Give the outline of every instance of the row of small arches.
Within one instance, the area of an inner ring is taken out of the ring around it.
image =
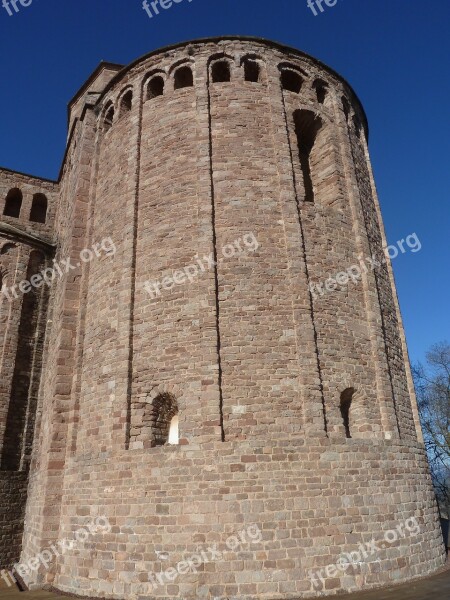
[[[289,91],[299,94],[305,81],[306,74],[296,67],[286,63],[279,65],[281,86],[283,90]],[[211,61],[210,77],[212,84],[232,82],[232,58],[223,57]],[[246,82],[257,83],[262,82],[262,61],[254,55],[245,57],[241,61],[241,66],[244,70],[244,78]],[[145,100],[150,100],[164,95],[166,83],[164,71],[156,71],[148,79],[146,86]],[[181,65],[175,68],[173,75],[174,90],[181,89],[194,86],[194,74],[190,63]],[[119,117],[131,111],[133,103],[133,89],[127,89],[120,95],[119,104]],[[328,92],[328,84],[320,79],[316,79],[312,85],[318,102],[324,105]],[[116,110],[111,100],[107,105],[103,115],[103,124],[104,130],[108,131],[113,124]]]
[[[281,76],[281,83],[283,90],[289,91],[294,93],[299,94],[303,87],[305,80],[299,69],[286,65],[280,66]],[[362,126],[361,122],[358,116],[352,111],[350,102],[344,95],[341,98],[342,107],[347,123],[351,120],[357,132],[359,132]],[[328,97],[328,84],[321,79],[315,79],[312,85],[316,98],[319,104],[325,104]]]
[[[8,193],[5,200],[3,212],[4,216],[15,218],[20,218],[23,200],[23,194],[19,188],[12,188]],[[46,196],[41,193],[37,193],[33,196],[29,219],[32,222],[45,224],[47,219],[48,201]]]
[[[211,68],[211,79],[212,83],[225,83],[231,81],[231,66],[229,60],[224,58],[213,62]],[[174,74],[174,89],[176,90],[194,86],[194,77],[192,67],[185,64],[175,69]],[[162,72],[156,72],[148,81],[146,93],[146,101],[163,95],[165,88],[165,79]],[[245,81],[256,83],[260,82],[261,78],[261,67],[256,59],[247,57],[242,60]],[[119,114],[120,116],[130,111],[132,107],[133,97],[133,93],[131,89],[127,89],[122,95],[119,104]],[[113,123],[115,112],[114,106],[111,102],[105,111],[104,124],[105,128],[109,129]]]
[[[281,85],[283,90],[299,94],[303,87],[305,82],[305,80],[300,71],[290,66],[280,66],[281,76]],[[324,104],[328,94],[328,84],[324,81],[320,79],[315,79],[312,85],[312,89],[315,91],[316,98],[319,104]]]

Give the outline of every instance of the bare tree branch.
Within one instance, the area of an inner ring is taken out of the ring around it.
[[[442,514],[450,518],[450,345],[446,342],[440,342],[432,347],[426,355],[426,367],[419,363],[412,368],[417,395],[420,417],[423,430],[425,447],[428,455],[433,483]]]

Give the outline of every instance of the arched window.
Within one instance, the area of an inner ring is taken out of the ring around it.
[[[162,76],[158,75],[151,78],[148,84],[147,91],[147,99],[151,99],[155,98],[164,94],[164,80]]]
[[[23,197],[22,193],[19,188],[14,188],[8,191],[6,198],[4,208],[3,215],[15,218],[19,218],[21,210],[22,203]]]
[[[120,114],[121,116],[126,113],[131,111],[132,107],[133,94],[132,90],[128,90],[122,97],[120,103]]]
[[[243,63],[244,67],[244,71],[245,81],[253,82],[257,83],[260,79],[260,67],[257,61],[252,59],[246,58]]]
[[[350,424],[351,410],[352,400],[355,392],[355,388],[348,388],[342,392],[340,400],[340,409],[342,417],[346,435],[347,438],[351,438]]]
[[[113,105],[112,104],[106,109],[103,124],[104,131],[106,132],[112,127],[114,119],[114,115],[115,113]]]
[[[303,82],[303,80],[299,73],[293,70],[289,69],[283,69],[281,72],[281,80],[282,88],[285,90],[291,91],[298,94],[300,92]]]
[[[38,223],[45,223],[46,221],[48,204],[46,196],[44,194],[38,193],[33,196],[32,206],[30,213],[30,221]]]
[[[175,397],[169,393],[161,393],[152,401],[151,424],[151,436],[152,446],[160,446],[168,443],[177,445],[179,436],[178,431],[178,407]]]
[[[174,82],[174,88],[175,90],[193,86],[193,76],[192,69],[188,66],[182,66],[175,71]]]
[[[317,99],[320,104],[324,104],[327,94],[327,84],[324,82],[320,80],[316,80],[313,85],[313,87],[315,90]]]
[[[229,62],[226,60],[217,60],[212,66],[212,83],[227,82],[231,82],[231,74]]]
[[[304,199],[307,202],[314,202],[314,187],[312,178],[311,159],[311,155],[316,139],[318,133],[322,126],[322,120],[311,111],[303,110],[299,110],[294,112],[294,118],[301,169],[303,177],[304,189],[305,194]]]

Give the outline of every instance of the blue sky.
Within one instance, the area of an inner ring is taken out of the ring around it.
[[[388,239],[392,244],[415,232],[423,245],[421,252],[401,254],[393,263],[411,358],[420,360],[431,344],[449,337],[450,124],[448,102],[450,95],[450,1],[442,0],[339,0],[316,17],[302,0],[183,0],[150,20],[142,7],[142,0],[31,0],[31,4],[12,16],[0,5],[0,43],[2,92],[0,96],[0,166],[51,178],[57,177],[65,146],[67,103],[101,60],[126,64],[137,57],[161,46],[193,38],[227,34],[262,36],[294,46],[322,60],[344,76],[354,88],[365,106],[370,126],[370,148]]]

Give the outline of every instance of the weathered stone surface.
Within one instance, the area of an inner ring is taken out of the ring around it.
[[[178,45],[152,53],[121,70],[118,65],[102,64],[72,101],[67,151],[58,182],[50,182],[0,169],[0,192],[11,212],[10,190],[21,189],[23,201],[19,217],[4,215],[0,223],[0,263],[3,291],[56,262],[75,265],[48,285],[12,299],[0,296],[0,447],[2,454],[0,521],[0,562],[7,567],[18,558],[28,470],[29,478],[21,561],[26,561],[104,515],[112,531],[94,533],[23,579],[32,584],[50,583],[65,592],[110,598],[179,597],[299,598],[320,594],[308,574],[323,569],[326,592],[373,587],[432,573],[445,558],[417,412],[402,324],[389,260],[336,287],[330,279],[368,257],[384,258],[385,238],[367,150],[365,112],[348,84],[329,68],[302,53],[264,41],[227,38]],[[352,552],[415,517],[418,535],[402,535],[352,572],[342,572],[333,567],[342,552]],[[49,204],[45,223],[29,222],[33,195],[44,193]],[[189,568],[189,557],[216,544],[224,556]],[[116,252],[82,261],[80,253],[110,239]],[[254,544],[238,538],[253,524],[262,535]],[[164,444],[174,430],[174,419],[179,419],[179,445]],[[8,505],[15,506],[11,523],[4,517]],[[312,283],[328,286],[326,293],[315,293]],[[152,575],[163,580],[152,590]]]

